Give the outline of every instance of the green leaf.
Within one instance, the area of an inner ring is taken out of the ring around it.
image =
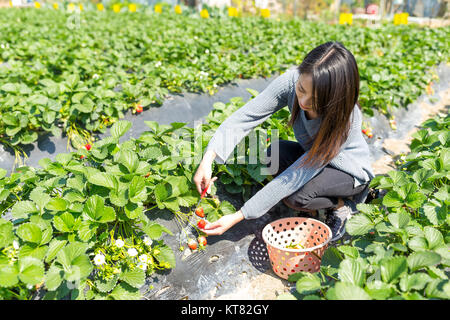
[[[408,241],[408,247],[412,249],[414,251],[420,251],[428,249],[428,245],[427,241],[424,237],[416,236],[415,236]]]
[[[149,223],[143,227],[143,231],[152,239],[155,240],[159,239],[162,235],[162,232],[165,232],[171,235],[173,235],[173,234],[170,230],[163,226],[159,224],[155,223]]]
[[[292,294],[287,292],[283,292],[285,293],[282,293],[275,298],[278,300],[299,300]]]
[[[418,290],[422,290],[432,278],[428,275],[420,272],[421,273],[407,274],[400,280],[400,286],[401,290],[407,292],[405,291]]]
[[[65,271],[66,270],[70,270],[73,261],[79,256],[85,253],[87,249],[87,244],[82,243],[78,242],[72,242],[67,245],[56,254],[58,262],[63,265]]]
[[[46,204],[45,208],[52,211],[63,211],[67,210],[69,203],[65,200],[61,198],[53,198]]]
[[[361,288],[353,284],[346,282],[337,282],[334,287],[329,289],[326,294],[327,299],[332,300],[370,300],[370,296]]]
[[[322,257],[321,263],[321,267],[329,266],[333,268],[338,268],[340,264],[343,259],[342,255],[339,252],[337,248],[333,247],[328,247],[324,253]]]
[[[419,251],[413,253],[407,258],[408,266],[411,270],[411,271],[415,271],[420,269],[424,267],[431,266],[438,264],[441,260],[441,256],[438,254],[434,252],[428,251]]]
[[[31,244],[26,244],[22,246],[21,247],[19,253],[19,258],[28,257],[32,257],[41,260],[45,257],[48,247],[46,246],[39,246],[36,244],[29,243]]]
[[[134,203],[129,202],[124,208],[125,213],[129,219],[135,219],[139,217],[142,213],[143,211],[143,207]]]
[[[447,208],[446,206],[442,207],[439,207],[433,204],[426,204],[422,207],[423,209],[424,214],[430,222],[434,225],[438,225],[444,223],[447,216]]]
[[[389,222],[395,227],[395,228],[400,229],[404,228],[409,223],[410,219],[410,217],[408,213],[401,211],[402,212],[397,212],[389,214],[388,217]]]
[[[89,276],[93,269],[93,266],[89,259],[87,255],[83,253],[72,260],[70,269],[66,271],[65,278],[66,280],[71,281],[78,281]]]
[[[65,212],[61,214],[54,216],[53,220],[53,224],[55,228],[59,231],[64,232],[69,232],[73,231],[73,228],[75,224],[75,220],[73,216],[69,212]]]
[[[84,221],[82,221],[79,226],[77,232],[79,237],[81,241],[87,242],[95,235],[98,228],[98,226],[88,220]]]
[[[5,84],[1,87],[0,88],[2,90],[9,93],[16,93],[18,90],[17,86],[15,85],[17,84],[11,83],[7,83]]]
[[[42,238],[42,232],[38,225],[37,225],[33,223],[25,223],[21,225],[20,225],[17,230],[17,234],[22,240],[30,242],[39,244],[41,242]]]
[[[145,273],[142,269],[136,268],[135,269],[127,271],[121,273],[119,279],[124,281],[126,282],[131,286],[135,288],[140,288],[145,282]]]
[[[19,260],[19,279],[23,282],[30,285],[34,285],[39,283],[43,280],[44,276],[44,267],[42,261],[38,259],[31,257],[25,257]]]
[[[126,120],[122,120],[122,121],[115,122],[112,126],[110,130],[111,134],[114,138],[119,138],[122,136],[131,128],[132,124],[131,122]]]
[[[129,173],[134,173],[138,166],[139,165],[139,161],[138,157],[135,152],[133,152],[129,150],[121,150],[118,162],[125,166],[128,170]]]
[[[398,192],[391,190],[383,197],[382,204],[386,206],[387,207],[401,207],[404,203],[404,198],[401,197]]]
[[[103,293],[111,291],[116,285],[117,283],[118,278],[119,278],[117,274],[110,279],[108,280],[101,279],[101,278],[96,280],[95,283],[96,289]]]
[[[57,289],[61,284],[63,279],[64,273],[64,271],[60,268],[53,264],[52,264],[47,272],[45,276],[45,285],[48,290],[53,291]]]
[[[302,294],[314,293],[315,292],[321,288],[321,282],[319,277],[315,274],[305,272],[301,272],[302,277],[296,282],[296,288],[299,293]]]
[[[35,204],[32,201],[26,200],[22,201],[20,201],[15,203],[11,210],[12,217],[15,219],[19,219],[23,218],[24,219],[28,218],[29,214],[33,213],[38,211]]]
[[[395,257],[385,258],[380,261],[380,267],[382,280],[385,282],[390,283],[397,279],[400,275],[407,271],[407,262],[405,257],[401,256],[397,256]]]
[[[98,172],[96,173],[88,176],[88,181],[93,184],[105,187],[109,189],[116,190],[118,189],[119,183],[117,179],[114,175],[108,173],[102,172]]]
[[[147,194],[147,190],[145,184],[145,180],[143,177],[139,176],[134,176],[129,186],[129,195],[130,201],[135,202],[133,203],[143,202],[147,199],[148,195]]]
[[[140,291],[138,289],[131,286],[124,282],[120,282],[114,289],[110,294],[111,297],[116,300],[138,300],[142,299]]]
[[[351,283],[360,287],[363,285],[365,278],[365,271],[362,266],[360,262],[354,259],[344,259],[340,264],[338,273],[339,275],[339,279],[342,281]]]
[[[67,242],[67,240],[59,240],[55,238],[50,242],[49,247],[45,260],[46,263],[50,263],[56,256],[57,252],[63,248]]]
[[[375,281],[367,282],[366,285],[365,290],[373,299],[380,300],[385,300],[391,296],[394,292],[394,289],[388,284],[379,280],[373,280]]]
[[[0,287],[11,287],[16,285],[19,281],[18,276],[19,272],[18,269],[17,264],[11,264],[13,265],[5,264],[4,265],[0,265]]]
[[[159,246],[160,252],[156,257],[156,258],[160,263],[164,263],[164,262],[169,264],[170,268],[175,268],[176,264],[175,256],[173,251],[170,247],[166,245],[162,245],[160,248]]]
[[[341,252],[344,253],[346,257],[352,258],[355,259],[359,257],[359,253],[357,249],[357,248],[350,246],[344,245],[342,245],[336,248]]]
[[[85,204],[83,209],[83,213],[87,219],[95,222],[104,223],[110,222],[115,220],[116,215],[114,209],[111,207],[104,206],[104,199],[97,195],[93,195],[87,200]]]
[[[374,225],[370,218],[365,215],[360,213],[352,216],[348,219],[346,226],[346,230],[349,234],[354,236],[359,235],[363,235],[368,233],[370,229],[371,229],[375,226]]]
[[[5,219],[0,218],[0,249],[4,247],[6,247],[12,244],[14,237],[13,230],[13,226],[12,222],[4,220]]]
[[[444,239],[442,235],[438,230],[434,228],[429,226],[425,226],[424,229],[424,234],[426,239],[428,243],[428,248],[430,249],[434,249],[444,244]]]

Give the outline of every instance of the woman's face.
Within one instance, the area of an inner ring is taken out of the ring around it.
[[[311,75],[305,74],[300,74],[299,78],[296,84],[296,93],[299,105],[301,109],[302,109],[314,118],[318,116],[313,110],[312,105],[312,79]]]

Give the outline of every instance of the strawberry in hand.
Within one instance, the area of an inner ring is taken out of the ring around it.
[[[204,229],[205,225],[206,225],[206,221],[202,219],[203,220],[198,221],[197,225],[200,229]]]

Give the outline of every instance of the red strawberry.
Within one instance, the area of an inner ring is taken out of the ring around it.
[[[150,174],[150,172],[148,172],[145,176],[145,178],[148,178]]]
[[[86,156],[82,155],[81,154],[80,159],[84,159],[85,157]]]
[[[362,129],[362,132],[365,134],[367,134],[368,129],[367,131],[367,129]]]
[[[136,112],[139,113],[140,113],[144,110],[143,109],[142,105],[138,105],[136,108]]]
[[[187,245],[188,243],[188,247],[193,250],[196,250],[197,248],[197,242],[193,239],[189,239]]]
[[[204,228],[206,224],[205,219],[204,221],[203,219],[199,221],[198,224],[197,224],[200,229],[203,229]]]
[[[207,242],[206,237],[204,236],[199,236],[198,239],[197,239],[200,246],[201,247],[202,247],[206,246]]]
[[[202,207],[200,207],[196,209],[195,212],[197,216],[204,218],[205,216],[204,211]]]
[[[91,145],[90,144],[86,144],[85,147],[88,151],[91,149]]]

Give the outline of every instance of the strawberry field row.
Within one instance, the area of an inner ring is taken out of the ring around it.
[[[94,12],[70,13],[56,10],[2,9],[0,19],[0,142],[18,150],[23,145],[35,142],[40,134],[47,132],[58,135],[64,131],[75,148],[90,142],[92,132],[103,132],[129,110],[139,113],[151,104],[161,104],[169,92],[197,91],[215,93],[220,85],[238,78],[268,76],[275,72],[284,72],[289,65],[299,64],[308,51],[321,43],[332,40],[341,41],[356,57],[360,71],[361,83],[360,100],[365,114],[371,116],[375,108],[389,117],[393,108],[405,106],[416,99],[432,81],[438,80],[435,74],[427,72],[428,68],[440,62],[449,60],[448,27],[431,29],[414,26],[397,26],[387,24],[377,29],[322,24],[298,20],[282,21],[252,17],[237,19],[226,17],[214,19],[201,19],[181,14],[175,19],[169,14]]]

